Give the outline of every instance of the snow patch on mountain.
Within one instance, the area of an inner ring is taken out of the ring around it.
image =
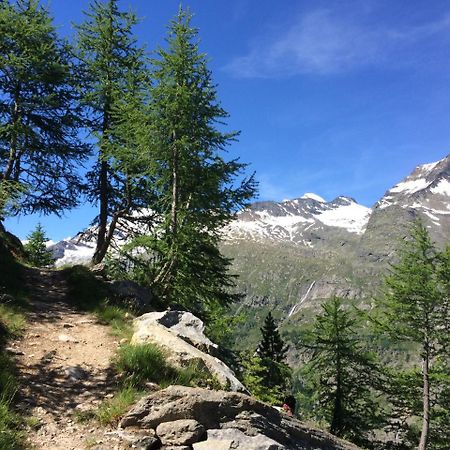
[[[430,189],[432,193],[450,196],[450,182],[446,179],[441,179],[438,184]]]
[[[327,210],[320,214],[315,216],[320,221],[325,225],[343,228],[350,232],[360,234],[364,231],[371,214],[371,209],[356,203],[351,203],[348,205],[339,207],[339,208]]]
[[[311,199],[317,201],[321,203],[326,203],[326,201],[320,196],[316,194],[312,193],[306,193],[301,197],[299,198],[304,199]]]
[[[401,193],[412,194],[428,187],[432,183],[420,177],[419,179],[401,182],[396,185],[390,189],[389,193]]]

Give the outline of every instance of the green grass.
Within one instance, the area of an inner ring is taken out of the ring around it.
[[[6,353],[0,350],[0,449],[17,449],[22,448],[23,434],[20,430],[23,422],[22,418],[15,413],[12,408],[12,404],[17,388],[17,382],[14,373],[14,367],[12,362]]]
[[[164,351],[156,345],[148,343],[141,345],[125,345],[120,347],[114,360],[113,364],[117,372],[123,377],[124,383],[137,387],[143,386],[147,382],[151,382],[156,383],[164,388],[172,384],[191,386],[201,386],[219,389],[223,388],[218,380],[202,369],[195,362],[184,368],[177,368],[168,363]]]
[[[146,393],[138,390],[132,386],[125,386],[116,393],[113,398],[104,401],[95,413],[95,417],[101,425],[116,424],[129,408],[134,403]]]

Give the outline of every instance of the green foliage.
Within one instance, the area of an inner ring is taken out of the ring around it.
[[[142,207],[141,195],[147,197],[147,191],[151,191],[145,176],[145,168],[141,162],[134,137],[137,120],[135,116],[141,110],[144,99],[143,90],[147,76],[143,62],[143,50],[137,47],[132,28],[138,23],[134,13],[119,11],[117,0],[102,2],[93,0],[90,5],[85,21],[77,27],[77,46],[78,66],[81,76],[80,94],[83,105],[88,111],[87,129],[97,138],[96,146],[97,162],[88,174],[89,186],[88,196],[91,201],[99,204],[99,214],[95,221],[99,225],[96,250],[93,259],[93,263],[98,263],[104,258],[118,219]]]
[[[65,42],[58,38],[49,13],[37,0],[18,0],[14,1],[1,1],[0,6],[0,107],[2,112],[0,122],[0,210],[4,210],[7,201],[20,195],[20,202],[8,203],[13,212],[23,213],[41,211],[45,213],[56,212],[75,206],[82,186],[76,169],[86,156],[86,146],[80,143],[78,132],[80,124],[71,65],[70,48]]]
[[[4,338],[1,334],[4,333],[9,337],[19,335],[23,329],[24,323],[23,316],[16,313],[9,307],[4,305],[0,305],[0,449],[17,449],[22,448],[23,434],[20,430],[22,419],[13,411],[12,402],[17,390],[17,384],[13,362],[3,349]]]
[[[262,359],[267,358],[278,363],[282,362],[285,358],[288,349],[281,337],[274,319],[270,311],[265,319],[263,327],[261,329],[262,339],[257,349],[257,353]]]
[[[383,419],[385,413],[377,400],[382,382],[381,372],[373,356],[365,350],[360,341],[357,318],[344,308],[341,299],[335,297],[322,304],[322,313],[317,316],[311,329],[303,334],[303,339],[300,343],[308,362],[301,372],[304,386],[303,393],[309,390],[314,392],[313,401],[314,418],[318,420],[325,419],[329,426],[331,433],[341,437],[347,438],[360,445],[371,447],[371,432],[384,424]]]
[[[124,384],[142,388],[146,382],[153,382],[165,387],[171,384],[175,384],[191,386],[208,386],[218,388],[222,387],[214,378],[209,376],[194,363],[186,368],[176,368],[168,363],[166,354],[157,346],[152,344],[145,344],[141,345],[125,345],[120,347],[113,364],[115,368],[124,378]]]
[[[251,393],[263,401],[273,404],[280,404],[290,386],[291,370],[284,361],[287,348],[282,340],[277,328],[276,324],[270,312],[269,312],[261,329],[262,339],[254,356],[249,355],[243,359],[243,377],[244,383]]]
[[[46,241],[48,240],[45,234],[45,232],[41,224],[39,222],[33,232],[26,237],[28,241],[24,247],[26,254],[28,260],[31,265],[37,267],[46,267],[54,265],[54,259],[51,251],[46,249]]]
[[[411,238],[404,243],[399,254],[399,261],[392,266],[390,275],[386,279],[387,290],[383,299],[378,300],[378,306],[382,316],[377,319],[380,335],[387,335],[394,341],[414,343],[419,351],[421,361],[416,361],[413,369],[405,373],[400,370],[393,370],[394,383],[390,395],[393,406],[393,417],[400,426],[404,441],[416,446],[420,439],[419,448],[441,448],[438,443],[440,433],[449,433],[448,422],[448,403],[447,399],[448,385],[447,365],[449,344],[450,302],[450,269],[450,255],[448,247],[441,253],[435,247],[424,224],[418,219],[411,231]],[[421,433],[415,433],[417,423],[405,420],[412,416],[418,417],[422,423]],[[410,373],[414,373],[414,383],[404,383],[405,378]],[[414,391],[410,392],[413,385]]]
[[[112,399],[105,400],[100,406],[98,410],[93,413],[93,416],[103,425],[116,425],[120,419],[125,413],[131,405],[135,403],[139,398],[143,396],[143,392],[138,391],[132,386],[128,385],[117,391]]]
[[[266,358],[264,359],[256,355],[247,355],[242,359],[243,371],[243,382],[252,395],[260,400],[273,405],[281,405],[283,399],[286,395],[288,388],[288,381],[291,375],[291,370],[286,364],[276,362]]]
[[[227,273],[231,261],[222,255],[218,248],[221,228],[231,220],[236,209],[245,204],[254,194],[254,182],[252,177],[234,185],[246,166],[237,160],[225,161],[221,155],[228,144],[236,138],[236,133],[222,133],[217,126],[228,115],[218,104],[216,90],[206,63],[206,56],[200,53],[197,41],[197,31],[190,26],[191,15],[180,9],[178,16],[170,23],[166,49],[157,50],[158,59],[153,60],[153,77],[155,81],[151,89],[151,99],[146,118],[140,126],[141,130],[139,140],[142,155],[146,155],[149,174],[155,189],[155,198],[151,205],[152,209],[161,216],[153,240],[147,239],[144,247],[150,256],[146,263],[150,281],[161,298],[168,302],[175,301],[202,315],[208,314],[210,304],[226,305],[239,297],[229,291],[234,285],[234,278]],[[140,240],[138,247],[144,245]]]

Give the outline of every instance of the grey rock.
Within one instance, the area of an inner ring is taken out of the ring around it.
[[[65,369],[65,373],[68,378],[74,380],[78,381],[88,379],[90,374],[84,369],[80,366],[78,365],[76,366],[72,366]]]
[[[251,436],[244,434],[241,430],[229,428],[231,429],[216,429],[208,430],[207,434],[208,438],[206,441],[193,445],[194,450],[217,450],[216,446],[217,442],[223,442],[226,444],[221,448],[228,449],[255,450],[287,450],[286,447],[267,437],[262,434],[258,434]]]
[[[221,384],[234,391],[248,392],[229,367],[216,357],[202,351],[197,347],[210,348],[216,347],[203,333],[203,323],[189,312],[171,311],[145,313],[134,321],[134,333],[130,344],[140,344],[151,343],[159,345],[167,352],[169,362],[179,367],[186,367],[194,362],[219,380]]]
[[[215,391],[204,389],[179,386],[169,386],[142,399],[124,416],[120,423],[121,427],[126,428],[131,427],[156,428],[163,423],[188,419],[192,419],[200,423],[206,430],[238,430],[247,436],[253,436],[260,435],[272,440],[282,448],[293,450],[358,450],[359,448],[335,437],[323,431],[309,427],[297,420],[279,412],[274,408],[246,395],[237,392]],[[223,431],[227,434],[231,437],[232,431]],[[218,440],[213,435],[211,439]]]
[[[125,442],[129,444],[134,448],[141,450],[153,450],[159,448],[161,443],[159,439],[155,435],[155,430],[137,430],[125,431],[120,429],[115,431],[105,433],[105,435],[115,437],[121,442]]]
[[[205,428],[198,421],[191,419],[182,419],[180,420],[172,421],[159,424],[156,429],[156,433],[163,445],[177,445],[175,446],[189,445],[194,443],[201,439],[205,432]]]

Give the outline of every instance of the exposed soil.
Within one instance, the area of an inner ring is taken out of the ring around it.
[[[110,365],[110,361],[119,343],[110,334],[110,328],[98,323],[94,315],[77,310],[67,302],[68,287],[60,272],[43,270],[30,270],[27,275],[27,282],[32,294],[27,330],[23,338],[12,343],[10,351],[15,354],[21,387],[18,406],[24,416],[33,417],[33,426],[29,427],[27,441],[31,448],[51,450],[55,449],[83,449],[87,448],[106,449],[122,448],[117,441],[104,433],[109,431],[94,422],[82,424],[76,422],[76,411],[84,411],[94,408],[105,399],[111,397],[116,385]]]

